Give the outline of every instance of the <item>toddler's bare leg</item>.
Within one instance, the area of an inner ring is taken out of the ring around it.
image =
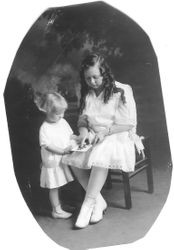
[[[70,217],[71,217],[72,214],[67,212],[63,210],[62,210],[59,197],[59,192],[58,188],[53,188],[55,189],[50,189],[49,193],[49,197],[52,208],[52,217],[54,218],[58,218],[56,219],[61,218],[66,219]]]
[[[49,197],[51,205],[53,209],[59,205],[60,203],[59,197],[59,193],[58,188],[53,188],[55,189],[50,189],[49,193]]]

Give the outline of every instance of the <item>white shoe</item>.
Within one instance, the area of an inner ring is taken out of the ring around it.
[[[97,223],[103,219],[103,215],[106,211],[107,207],[107,203],[106,202],[103,198],[102,196],[98,196],[96,200],[96,202],[93,210],[92,213],[90,220],[90,224],[94,224]]]
[[[75,224],[75,228],[81,229],[86,227],[87,226],[88,226],[92,213],[94,207],[94,203],[90,204],[89,204],[85,202],[82,205],[81,209],[76,222]]]
[[[56,207],[52,212],[52,217],[58,219],[59,218],[66,219],[71,217],[72,215],[72,213],[67,212],[63,210],[62,210],[60,206]]]

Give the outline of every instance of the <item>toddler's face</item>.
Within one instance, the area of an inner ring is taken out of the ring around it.
[[[98,66],[96,63],[96,65],[89,67],[84,73],[85,80],[89,87],[94,88],[92,89],[97,90],[103,87],[103,77],[102,77]]]
[[[62,111],[59,111],[52,113],[49,115],[49,119],[53,122],[58,122],[60,119],[64,117],[65,110],[60,110]]]

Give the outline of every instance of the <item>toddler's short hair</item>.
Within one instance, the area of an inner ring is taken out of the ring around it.
[[[56,92],[48,92],[45,96],[43,103],[43,107],[42,109],[47,113],[53,113],[58,114],[67,109],[68,105],[67,102],[63,96]]]

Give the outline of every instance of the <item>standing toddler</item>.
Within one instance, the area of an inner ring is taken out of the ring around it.
[[[59,197],[59,187],[64,185],[73,180],[70,170],[68,166],[62,163],[62,156],[71,152],[70,140],[73,132],[69,125],[64,118],[64,113],[68,106],[66,100],[59,94],[55,92],[46,94],[41,107],[46,113],[46,118],[40,128],[39,134],[39,138],[41,149],[42,166],[41,170],[40,183],[41,188],[49,188],[49,197],[52,208],[52,218],[69,218],[72,214],[67,212],[62,209],[61,204]]]

